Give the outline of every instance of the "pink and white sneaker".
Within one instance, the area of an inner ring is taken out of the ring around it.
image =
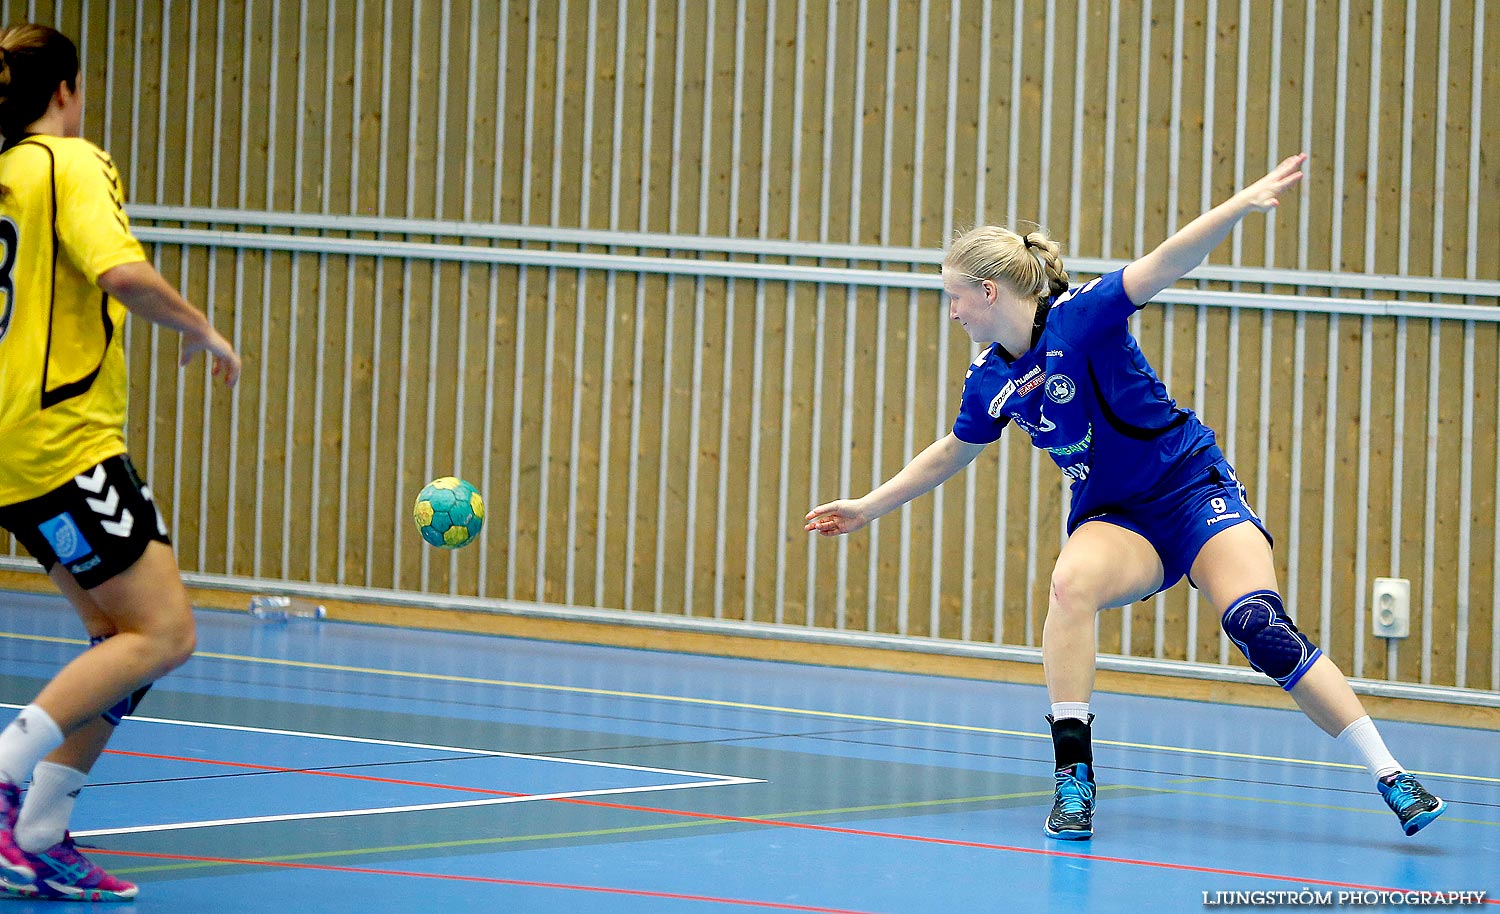
[[[35,879],[35,871],[24,852],[15,844],[13,831],[21,804],[21,792],[18,786],[8,782],[0,781],[0,886],[9,889],[30,885]]]
[[[139,892],[137,886],[110,875],[87,858],[78,850],[70,834],[65,834],[63,841],[41,853],[33,854],[22,852],[28,864],[35,872],[35,878],[27,885],[4,885],[5,893],[11,896],[47,900],[60,900],[94,902],[121,902],[133,900]]]

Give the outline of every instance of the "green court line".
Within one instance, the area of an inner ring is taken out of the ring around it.
[[[715,824],[710,821],[689,821],[640,826],[547,834],[474,839],[406,845],[247,858],[259,862],[292,862],[315,859],[333,859],[346,857],[431,850],[442,850],[466,847],[575,838],[584,838],[698,827]],[[230,866],[238,864],[215,862],[189,862],[182,863],[112,869],[115,874],[134,874]],[[128,856],[130,851],[113,851],[122,856]]]
[[[1292,800],[1174,789],[1135,785],[1133,789],[1145,792],[1178,794],[1179,795],[1280,805],[1384,816],[1388,814],[1386,810],[1366,807],[1352,807]],[[1500,827],[1500,821],[1467,819],[1444,815],[1440,821],[1446,823],[1459,823]]]
[[[1165,783],[1174,784],[1197,783],[1204,782],[1208,782],[1217,780],[1216,778],[1208,777],[1186,777],[1182,778],[1170,779]]]
[[[404,853],[555,840],[601,837],[707,827],[736,823],[709,819],[696,819],[692,821],[533,835],[497,837],[249,858],[258,862],[293,862],[317,859],[323,860],[393,853]],[[782,820],[906,809],[915,809],[1023,799],[1052,797],[1052,789],[992,795],[764,814],[739,817],[745,819]],[[1136,791],[1155,794],[1169,794],[1385,816],[1384,810],[1300,801],[1134,785],[1102,785],[1098,791]],[[187,862],[116,869],[112,872],[122,875],[188,870],[239,865],[219,862]],[[1444,816],[1442,822],[1500,827],[1500,822]],[[114,851],[127,857],[130,851]]]
[[[1050,740],[1050,734],[970,725],[846,713],[813,709],[794,708],[698,697],[668,695],[550,684],[352,666],[198,651],[194,657],[294,668],[543,691],[697,705],[851,721],[1043,740]],[[1272,756],[1210,749],[1095,739],[1095,745],[1210,757],[1283,763],[1325,768],[1365,770],[1362,764]],[[1458,780],[1500,784],[1500,777],[1429,771],[1412,771],[1418,775]],[[0,637],[56,643],[85,644],[81,639],[75,639],[1,632]]]
[[[458,840],[452,841],[251,858],[263,862],[290,862],[304,860],[445,849],[526,842],[595,837],[689,828],[700,828],[718,825],[733,825],[737,822],[708,819],[696,819],[691,821],[560,833]],[[1043,790],[960,798],[915,801],[887,804],[741,816],[745,819],[781,820],[806,817],[844,815],[854,813],[977,803],[1015,799],[1052,797],[1053,790]],[[217,862],[188,862],[116,869],[111,871],[119,874],[133,874],[237,865]],[[1128,789],[1126,785],[1107,785],[1099,790]],[[129,851],[115,851],[122,856],[129,855]]]

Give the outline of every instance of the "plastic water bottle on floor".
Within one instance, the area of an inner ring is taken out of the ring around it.
[[[325,607],[304,599],[285,596],[274,596],[259,595],[251,597],[249,611],[255,619],[265,622],[284,622],[298,619],[321,620],[326,616]]]

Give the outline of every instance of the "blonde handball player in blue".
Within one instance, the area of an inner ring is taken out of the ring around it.
[[[943,262],[943,286],[950,316],[983,348],[968,370],[954,429],[866,496],[819,505],[806,515],[806,530],[827,536],[851,533],[939,485],[972,462],[1008,423],[1017,426],[1072,479],[1068,537],[1052,573],[1043,654],[1055,755],[1055,798],[1044,828],[1054,839],[1079,840],[1091,838],[1096,797],[1089,704],[1095,678],[1096,612],[1140,601],[1187,577],[1222,615],[1222,627],[1255,668],[1279,683],[1318,727],[1353,749],[1409,836],[1439,816],[1446,806],[1396,762],[1339,668],[1296,627],[1282,603],[1273,563],[1271,538],[1207,425],[1172,400],[1128,329],[1129,317],[1197,265],[1247,214],[1270,211],[1302,178],[1306,156],[1298,154],[1178,231],[1145,257],[1071,290],[1058,245],[1040,231],[1021,234],[993,225],[974,229],[955,240]]]

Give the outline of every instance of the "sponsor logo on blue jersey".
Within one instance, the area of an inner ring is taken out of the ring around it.
[[[1047,379],[1040,366],[1035,366],[1023,377],[1016,389],[1016,396],[1022,396],[1027,395],[1043,384]]]
[[[1009,419],[1034,439],[1040,434],[1052,431],[1058,427],[1044,414],[1040,414],[1038,423],[1034,424],[1018,416],[1011,416]]]
[[[1046,385],[1046,392],[1049,399],[1058,404],[1065,404],[1072,400],[1076,393],[1076,385],[1068,376],[1059,374],[1048,377]]]
[[[1065,477],[1081,482],[1085,481],[1089,478],[1090,467],[1088,463],[1079,463],[1068,466],[1060,467]]]
[[[1006,382],[1003,386],[1000,391],[991,401],[988,408],[988,415],[992,418],[998,418],[1001,414],[1003,406],[1006,401],[1016,390],[1016,382],[1012,380]]]
[[[1071,444],[1045,448],[1050,453],[1057,456],[1068,456],[1078,454],[1087,453],[1092,445],[1092,425],[1090,424],[1083,438]],[[1044,416],[1042,421],[1046,421]]]

